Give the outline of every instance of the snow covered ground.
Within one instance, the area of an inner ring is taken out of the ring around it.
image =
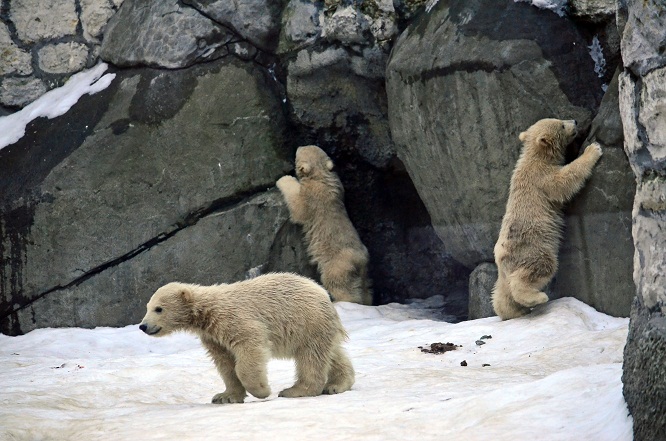
[[[353,390],[339,395],[296,399],[277,398],[278,391],[291,385],[294,367],[290,361],[271,361],[268,377],[274,393],[266,400],[248,398],[244,404],[209,405],[212,395],[223,390],[223,383],[195,337],[183,333],[160,339],[145,336],[137,327],[85,329],[41,329],[19,337],[0,336],[0,440],[432,440],[632,440],[632,423],[622,396],[621,363],[629,320],[609,317],[570,297],[545,304],[527,317],[503,322],[496,317],[453,324],[437,321],[436,309],[427,309],[428,303],[371,307],[343,303],[336,306],[351,337],[347,346],[358,375]],[[439,354],[423,353],[418,347],[438,342],[462,345],[455,350]]]

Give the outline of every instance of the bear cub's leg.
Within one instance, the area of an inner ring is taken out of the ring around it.
[[[249,341],[235,350],[235,354],[236,364],[235,371],[239,379],[243,386],[249,393],[258,398],[265,398],[269,396],[271,392],[268,382],[266,367],[270,355],[263,348],[269,347],[268,343],[260,343]]]
[[[236,374],[235,369],[235,364],[233,355],[226,349],[222,346],[209,339],[202,338],[202,343],[213,360],[215,365],[225,384],[226,389],[224,392],[216,394],[212,399],[212,403],[216,404],[239,403],[243,403],[246,396],[246,391]]]
[[[317,396],[322,394],[326,383],[327,376],[330,366],[330,361],[320,356],[315,348],[308,348],[295,355],[297,380],[293,386],[284,390],[279,393],[280,397],[294,398],[299,397]]]
[[[353,367],[345,351],[342,347],[338,346],[331,351],[331,362],[328,374],[328,379],[323,391],[326,394],[335,394],[344,392],[350,390],[355,380],[355,375]]]

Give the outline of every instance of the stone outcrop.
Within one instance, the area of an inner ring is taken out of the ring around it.
[[[469,288],[469,295],[468,318],[470,320],[494,316],[496,315],[492,305],[492,291],[498,276],[497,265],[490,263],[482,263],[475,268],[470,275]]]
[[[625,67],[619,79],[620,108],[624,130],[625,150],[636,178],[637,186],[633,210],[632,232],[635,246],[634,265],[634,280],[636,287],[636,298],[631,312],[628,338],[624,353],[623,392],[634,422],[634,439],[638,441],[666,439],[666,290],[666,197],[666,111],[664,101],[666,94],[666,19],[662,2],[629,0],[619,2],[618,24],[624,25],[622,36],[622,55]]]

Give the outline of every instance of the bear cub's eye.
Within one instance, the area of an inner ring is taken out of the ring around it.
[[[158,307],[160,306],[157,307],[153,310],[157,313],[161,313],[162,311],[162,307]]]

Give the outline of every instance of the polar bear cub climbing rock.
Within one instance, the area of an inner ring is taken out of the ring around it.
[[[373,302],[367,270],[369,255],[350,219],[344,205],[344,190],[339,178],[333,170],[333,163],[323,150],[316,146],[303,146],[296,149],[296,177],[284,176],[275,183],[283,196],[289,209],[291,222],[303,225],[309,255],[313,263],[317,265],[322,284],[328,290],[335,301],[346,301],[369,305]]]
[[[572,120],[542,119],[518,136],[523,143],[523,150],[512,175],[509,196],[497,243],[494,249],[495,261],[498,268],[498,279],[493,291],[493,307],[499,318],[510,319],[527,314],[531,308],[548,301],[548,297],[542,290],[553,277],[558,267],[557,257],[563,228],[562,206],[574,196],[583,186],[602,154],[601,147],[596,143],[589,145],[581,156],[569,164],[562,166],[566,148],[576,135],[576,122]]]

